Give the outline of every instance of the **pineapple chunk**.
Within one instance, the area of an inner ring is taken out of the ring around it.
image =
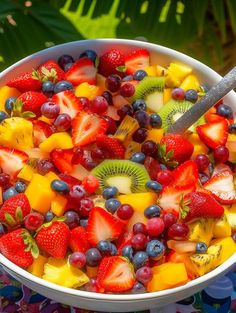
[[[199,154],[207,154],[209,149],[208,148],[200,139],[197,133],[190,133],[187,138],[194,146],[194,150],[192,156],[192,158],[194,158]]]
[[[228,147],[229,153],[229,161],[233,163],[236,163],[236,135],[234,134],[229,134],[228,137],[226,145],[227,149]]]
[[[64,149],[71,149],[73,148],[73,144],[71,136],[66,132],[61,132],[57,133],[54,133],[39,145],[39,148],[44,152],[50,153],[53,150],[57,148]]]
[[[188,225],[190,230],[189,239],[189,241],[199,242],[197,241],[205,242],[208,246],[213,236],[213,232],[215,221],[212,219],[205,219],[203,218],[191,223]]]
[[[221,258],[222,254],[222,246],[218,245],[212,245],[208,248],[207,253],[200,254],[195,254],[189,257],[197,273],[201,276],[209,272],[217,267],[220,263]]]
[[[186,90],[193,89],[197,91],[199,90],[200,85],[199,81],[195,75],[188,75],[183,81],[180,86],[180,88],[181,88],[186,91]]]
[[[171,88],[164,88],[163,95],[163,103],[165,104],[169,101],[171,100],[171,96],[172,90]]]
[[[183,81],[185,77],[192,73],[192,68],[191,68],[188,66],[182,64],[174,63],[170,63],[170,64],[168,68],[168,74],[166,75],[169,75],[169,73],[172,73],[178,80]]]
[[[227,208],[225,208],[225,213],[227,217],[229,223],[231,227],[232,231],[236,231],[236,204],[233,204],[231,207]]]
[[[130,159],[130,158],[134,153],[142,151],[141,150],[141,144],[138,143],[133,141],[131,141],[127,144],[125,154],[125,159]]]
[[[89,280],[88,276],[82,271],[70,265],[65,259],[61,260],[53,258],[50,257],[44,267],[44,272],[43,279],[54,283],[63,286],[70,288],[76,288],[81,286],[87,283]]]
[[[221,218],[216,221],[213,231],[213,237],[215,238],[219,238],[231,236],[231,227],[230,225],[226,214],[224,214]]]
[[[46,263],[48,259],[48,258],[45,257],[41,255],[40,255],[35,259],[34,260],[32,264],[27,270],[34,275],[41,278],[43,275],[44,270],[44,266]]]
[[[159,65],[156,65],[156,75],[159,76],[166,76],[167,74],[167,69],[166,68]]]
[[[28,182],[32,180],[33,174],[37,173],[37,160],[35,159],[29,159],[18,174],[17,177],[20,179]]]
[[[221,264],[224,262],[235,253],[236,253],[236,245],[232,237],[227,237],[225,238],[221,238],[213,240],[211,243],[213,245],[221,247],[222,250],[221,257],[219,264]]]
[[[146,72],[148,76],[157,76],[157,71],[155,66],[149,66],[145,68],[145,72]]]
[[[31,122],[23,118],[19,117],[11,117],[1,122],[0,127],[0,145],[21,150],[24,150],[29,149],[33,147],[33,126]]]

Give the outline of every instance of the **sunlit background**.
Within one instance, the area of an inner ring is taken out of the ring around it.
[[[212,67],[222,74],[235,64],[236,48],[236,0],[230,0],[100,0],[31,0],[26,1],[20,0],[0,0],[0,71],[19,59],[34,52],[56,44],[82,39],[99,38],[144,38],[148,41],[164,45],[184,52],[198,59]]]

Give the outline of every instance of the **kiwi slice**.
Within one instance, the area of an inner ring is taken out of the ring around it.
[[[192,102],[188,101],[183,101],[171,100],[166,103],[158,113],[162,119],[162,127],[165,131],[177,120],[188,110],[194,105]],[[188,129],[193,132],[194,132],[197,126],[205,123],[205,121],[204,117],[201,117],[197,122]]]
[[[144,99],[146,103],[148,109],[153,112],[159,112],[160,110],[163,106],[163,93],[165,81],[165,77],[156,77],[146,76],[140,83],[136,85],[136,89],[134,97],[134,100],[139,99]]]
[[[102,192],[106,187],[111,186],[116,186],[120,193],[125,194],[144,192],[146,191],[145,184],[150,178],[144,166],[128,160],[105,160],[91,171],[91,174],[95,176],[99,179],[100,185],[100,191]]]

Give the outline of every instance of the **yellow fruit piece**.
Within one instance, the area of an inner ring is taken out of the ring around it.
[[[75,95],[78,97],[86,97],[90,100],[92,100],[97,96],[101,95],[102,94],[102,90],[98,86],[87,84],[89,83],[85,82],[83,83],[82,83],[75,88]]]
[[[54,121],[53,119],[49,119],[42,115],[42,116],[37,119],[40,120],[50,125],[52,125]]]
[[[155,66],[149,66],[145,68],[145,72],[149,75],[147,76],[157,76],[157,71]]]
[[[227,149],[228,147],[229,153],[229,161],[233,163],[236,163],[236,135],[234,134],[228,134],[228,138],[226,144]]]
[[[39,147],[43,152],[48,153],[57,148],[64,149],[69,149],[73,148],[72,138],[71,137],[68,133],[64,132],[60,132],[58,133],[54,133],[43,142],[39,145]]]
[[[19,173],[18,173],[17,177],[20,179],[28,182],[32,180],[33,174],[37,173],[37,160],[35,159],[30,159],[23,167]]]
[[[167,76],[165,78],[165,84],[168,88],[172,88],[179,87],[181,83],[181,79],[180,81],[173,73],[169,72],[168,72]]]
[[[185,283],[188,281],[188,278],[186,269],[184,263],[176,263],[168,262],[161,265],[156,266],[152,268],[153,273],[153,277],[151,281],[147,284],[147,291],[149,292],[153,292],[167,289],[172,288]]]
[[[92,278],[97,276],[98,271],[98,267],[94,267],[86,266],[86,273],[89,278]]]
[[[146,224],[147,222],[147,218],[143,215],[145,214],[137,211],[134,211],[134,212],[131,218],[130,218],[128,223],[126,227],[128,231],[132,232],[133,228],[133,225],[137,223],[141,223]]]
[[[33,124],[29,121],[23,118],[19,117],[11,117],[1,122],[0,127],[0,145],[6,146],[10,148],[16,148],[14,149],[24,150],[28,149],[33,148],[34,144],[33,143]]]
[[[49,181],[51,185],[51,183],[52,181],[58,179],[56,180],[60,180],[60,178],[53,172],[52,171],[48,172],[45,176]]]
[[[27,270],[32,274],[36,276],[41,278],[43,275],[44,270],[44,266],[46,263],[48,259],[48,258],[45,257],[41,255],[40,255],[35,259],[34,260],[32,264]]]
[[[236,253],[236,245],[232,237],[225,237],[227,238],[222,238],[213,240],[211,243],[213,245],[219,246],[222,247],[221,259],[220,260],[219,265],[223,263],[224,262],[235,253]]]
[[[44,268],[44,272],[43,279],[65,287],[72,288],[76,288],[81,286],[87,283],[89,280],[88,276],[82,271],[72,266],[68,263],[66,259],[60,260],[62,259],[49,258],[47,263],[45,264]]]
[[[132,136],[132,135],[139,127],[139,125],[136,119],[133,118],[128,115],[127,114],[125,118],[124,118],[119,126],[116,131],[113,137],[118,139],[122,141],[122,142],[126,141],[129,141]]]
[[[235,204],[228,208],[225,208],[225,213],[227,217],[229,223],[231,227],[232,231],[236,231],[236,204]]]
[[[215,238],[219,238],[231,236],[231,227],[230,225],[226,214],[224,214],[221,218],[217,220],[214,226],[213,233],[213,237]]]
[[[55,192],[51,189],[50,182],[47,178],[39,174],[33,174],[32,180],[30,182],[25,192],[26,195],[30,203],[32,209],[33,209],[43,214],[47,213],[48,211],[51,207],[51,203],[52,201],[55,197]]]
[[[130,141],[130,142],[126,144],[126,141],[125,144],[126,148],[125,155],[125,159],[129,159],[134,153],[142,151],[141,150],[141,144],[138,143],[133,141]]]
[[[194,158],[199,154],[207,154],[209,150],[207,146],[201,141],[197,133],[190,133],[187,138],[194,146],[194,150],[192,156],[192,158]]]
[[[183,81],[185,78],[187,76],[192,73],[192,68],[186,65],[175,63],[170,63],[169,67],[168,68],[168,73],[167,75],[171,74],[170,73],[176,77],[179,81]]]
[[[164,88],[163,95],[163,103],[166,104],[170,99],[171,101],[171,97],[172,89],[171,88]]]
[[[154,128],[150,130],[149,129],[148,134],[146,140],[151,140],[157,143],[161,143],[160,142],[163,136],[164,132],[164,130],[160,128],[161,129],[154,129]]]
[[[157,65],[156,68],[156,75],[160,77],[161,76],[166,76],[167,73],[167,69],[159,65]]]
[[[59,217],[63,215],[65,213],[66,207],[68,200],[63,196],[59,194],[57,194],[55,198],[52,200],[51,205],[51,210],[55,215]]]
[[[21,94],[16,88],[8,87],[9,86],[4,86],[0,88],[0,111],[5,111],[5,107],[4,107],[6,100],[10,97],[14,97],[18,98]]]
[[[105,89],[106,91],[105,80],[106,82],[106,77],[102,75],[97,73],[96,78],[97,86],[101,88],[100,89],[102,90],[102,93]]]
[[[157,195],[154,193],[150,192],[146,192],[144,193],[135,193],[124,195],[122,195],[118,196],[118,200],[123,204],[129,204],[132,206],[134,210],[138,212],[143,213],[146,208],[152,204],[156,204],[157,199]]]
[[[193,89],[197,91],[199,90],[200,84],[200,83],[197,77],[196,76],[191,74],[192,75],[188,75],[183,81],[180,86],[180,88],[181,88],[186,91],[186,90]]]
[[[188,224],[190,232],[189,233],[189,241],[200,242],[198,241],[205,242],[208,246],[213,236],[213,231],[215,223],[216,222],[212,219],[205,219],[203,218],[196,221],[189,224]]]

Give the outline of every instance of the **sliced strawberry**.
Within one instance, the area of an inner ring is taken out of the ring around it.
[[[172,173],[174,180],[172,184],[172,185],[178,189],[179,188],[186,188],[197,185],[196,184],[198,179],[198,170],[197,166],[195,162],[191,160],[188,160],[177,167]]]
[[[98,135],[96,139],[96,143],[98,147],[102,149],[107,151],[110,157],[110,158],[114,158],[123,159],[125,154],[125,148],[121,141],[118,139],[104,135]]]
[[[125,65],[125,57],[123,53],[119,50],[117,49],[113,49],[103,54],[99,59],[98,72],[106,77],[112,74],[117,74],[121,76],[123,73],[117,70],[118,67],[121,67]]]
[[[150,55],[148,50],[143,48],[139,48],[141,49],[136,49],[132,51],[127,55],[125,59],[126,73],[129,74],[133,74],[138,70],[142,69],[143,70],[147,67],[149,66],[150,59]]]
[[[39,65],[38,71],[42,76],[44,81],[47,80],[49,80],[55,82],[63,80],[65,76],[65,73],[54,60],[49,60],[40,66]]]
[[[72,164],[71,161],[73,156],[73,152],[72,150],[54,149],[50,154],[51,159],[54,165],[59,171],[63,173],[67,173],[71,172],[72,168]]]
[[[92,142],[96,141],[97,136],[105,133],[108,127],[108,122],[105,120],[95,115],[86,113],[84,112],[80,112],[73,121],[72,124],[72,139],[75,146],[81,146],[86,145]]]
[[[7,82],[7,86],[16,88],[17,89],[22,92],[33,91],[40,91],[41,87],[41,82],[34,74],[34,72],[30,71],[22,74],[21,74]]]
[[[90,247],[88,240],[86,231],[83,227],[79,226],[71,230],[70,240],[69,241],[69,245],[70,249],[74,252],[86,252]]]
[[[212,114],[207,115],[206,120],[207,123],[218,122],[226,119],[224,117],[214,113],[210,113]]]
[[[123,230],[124,225],[121,221],[116,218],[111,214],[104,209],[99,207],[94,207],[91,211],[89,216],[87,229],[88,239],[91,245],[96,245],[99,241],[104,240],[114,240],[118,238],[122,232]]]
[[[84,82],[86,82],[93,85],[96,85],[96,76],[97,70],[92,60],[86,57],[80,59],[72,65],[65,75],[65,79],[69,81],[74,85],[78,85]]]
[[[133,233],[130,231],[126,232],[125,232],[120,235],[118,239],[116,244],[117,248],[119,254],[121,254],[122,250],[126,245],[130,245],[131,244],[131,240],[133,236]]]
[[[184,196],[184,198],[182,202],[183,206],[181,208],[181,214],[182,220],[183,218],[185,222],[191,221],[195,219],[202,218],[219,218],[223,215],[224,211],[224,208],[215,200],[213,196],[207,194],[202,192],[196,191],[197,192],[192,192]]]
[[[38,120],[34,120],[33,123],[33,128],[34,144],[37,146],[41,143],[47,139],[45,138],[47,138],[53,134],[53,130],[51,126],[45,122]]]
[[[127,258],[125,258],[118,256],[114,256],[110,257],[105,257],[102,261],[99,266],[97,280],[97,284],[109,292],[120,292],[128,290],[132,288],[135,282],[134,270],[132,265]]]
[[[14,179],[19,172],[27,161],[28,160],[28,156],[25,152],[18,150],[0,146],[0,166],[3,172],[9,174],[11,177],[11,179]]]
[[[211,148],[215,148],[220,145],[225,145],[228,135],[228,123],[226,119],[225,119],[223,120],[222,120],[211,122],[207,124],[199,125],[196,129],[199,136],[202,141]]]
[[[82,105],[79,100],[72,91],[70,91],[66,90],[68,91],[63,91],[54,95],[52,98],[52,102],[53,102],[59,105],[61,114],[64,113],[68,114],[73,119],[82,109],[83,108]]]
[[[63,173],[61,173],[58,175],[60,179],[68,184],[69,188],[73,187],[75,185],[80,185],[81,183],[82,182],[78,179],[70,175]]]
[[[195,190],[196,187],[195,186],[191,186],[187,188],[178,188],[171,186],[166,186],[161,193],[158,204],[159,204],[164,211],[178,213],[179,211],[181,198],[185,195]]]
[[[220,203],[225,204],[235,203],[236,201],[236,192],[234,186],[233,175],[231,170],[227,167],[226,167],[224,171],[224,164],[222,168],[222,166],[217,166],[212,176],[203,186],[206,189],[212,192],[212,193],[215,197]]]
[[[23,111],[28,111],[33,112],[36,116],[37,117],[41,116],[41,107],[44,103],[48,101],[47,97],[42,93],[41,92],[29,91],[30,92],[26,92],[19,96],[17,100],[22,101],[23,105]]]

